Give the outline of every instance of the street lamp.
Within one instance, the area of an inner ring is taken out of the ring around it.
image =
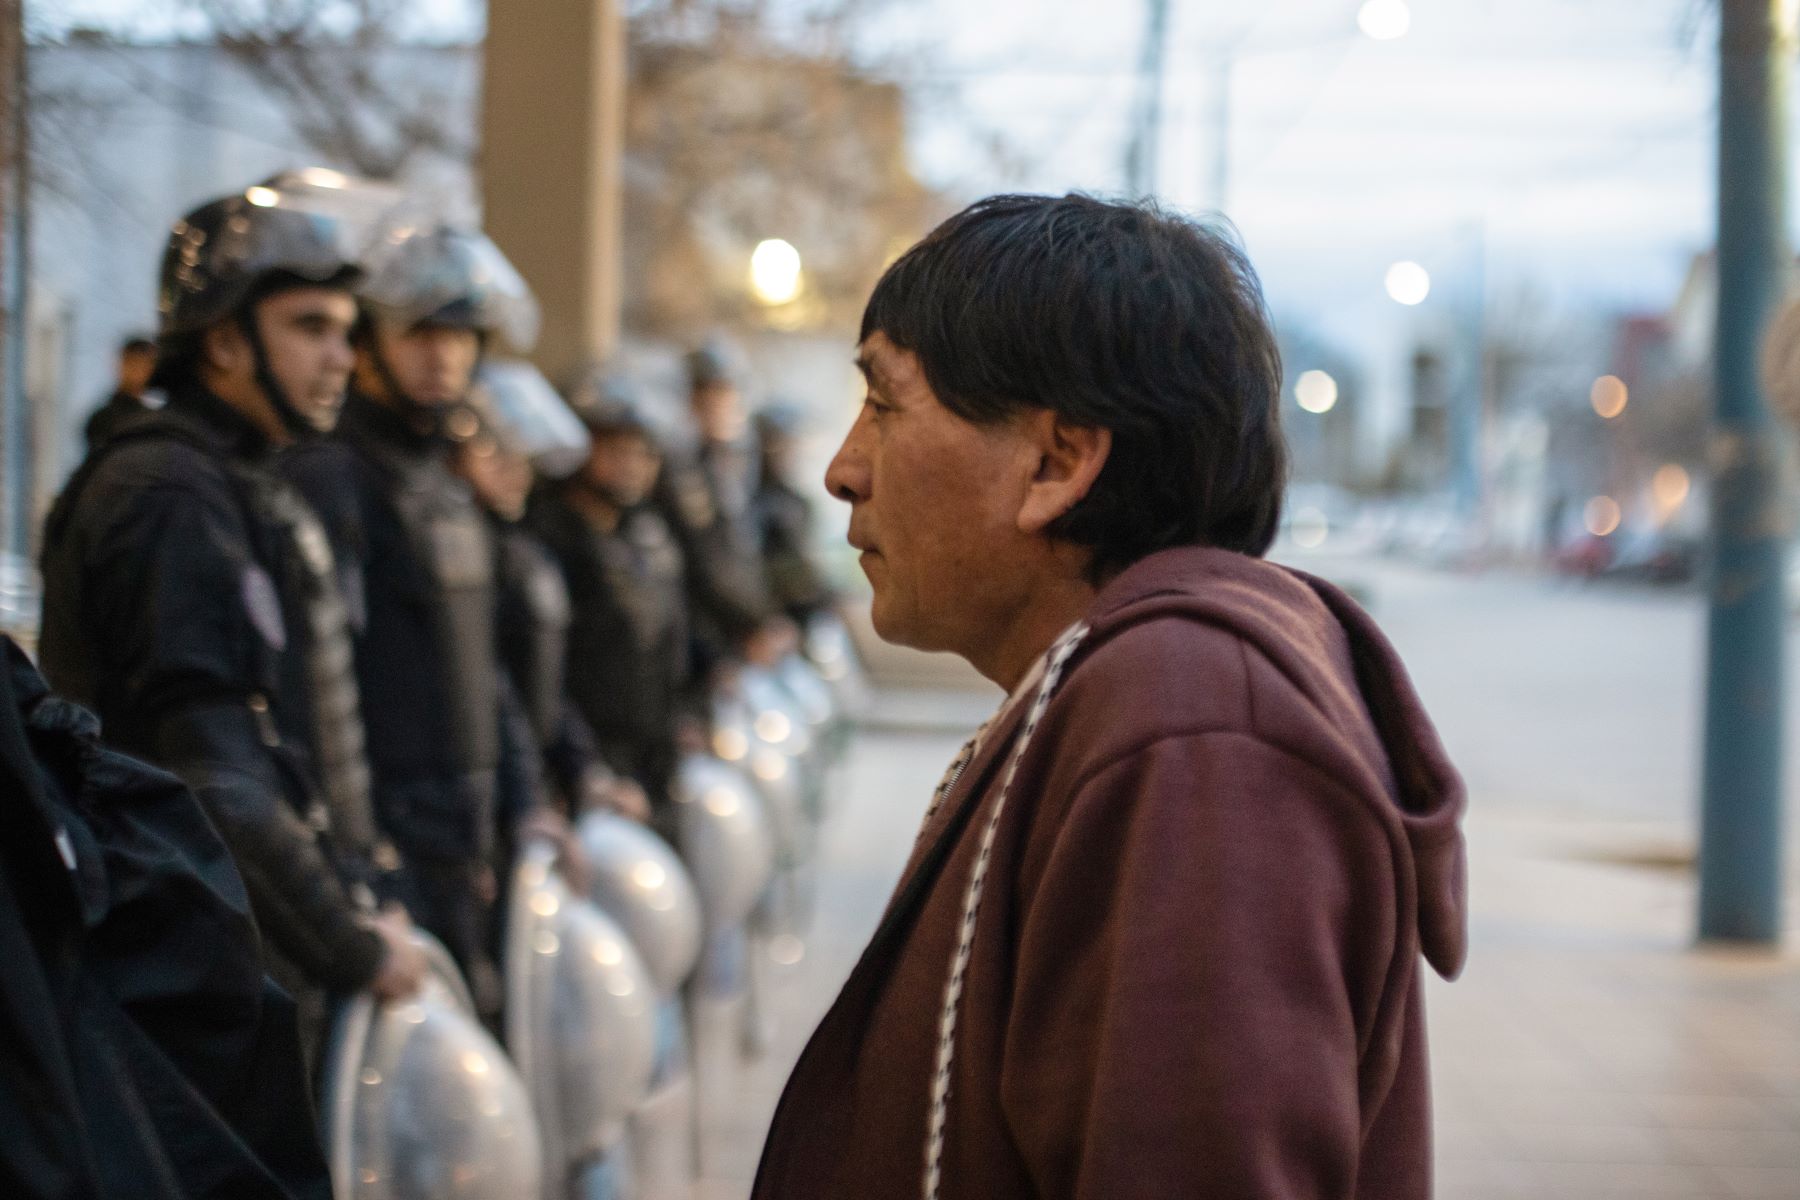
[[[1313,414],[1323,414],[1329,412],[1339,400],[1339,388],[1334,378],[1325,371],[1316,369],[1303,372],[1298,378],[1295,385],[1295,398],[1302,409]]]
[[[772,307],[787,304],[799,296],[802,285],[802,269],[800,255],[793,245],[782,239],[767,239],[758,243],[750,258],[750,283],[752,292],[760,303]]]
[[[1390,266],[1385,277],[1386,290],[1391,299],[1405,306],[1415,306],[1421,303],[1428,297],[1431,287],[1430,274],[1419,264],[1412,261],[1399,261]]]
[[[1367,36],[1376,41],[1388,41],[1404,37],[1409,30],[1411,18],[1410,10],[1405,0],[1368,0],[1360,8],[1357,17],[1358,28]]]

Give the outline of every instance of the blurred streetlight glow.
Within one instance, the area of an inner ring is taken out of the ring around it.
[[[1317,549],[1327,541],[1329,534],[1329,522],[1325,513],[1317,507],[1309,506],[1301,509],[1294,515],[1291,526],[1291,534],[1294,544],[1303,549]]]
[[[274,207],[278,205],[280,197],[278,193],[272,189],[262,186],[254,186],[247,189],[244,194],[246,199],[250,204],[260,207]]]
[[[1405,0],[1368,0],[1360,8],[1357,17],[1358,28],[1367,36],[1378,41],[1394,40],[1403,37],[1409,31],[1411,17],[1410,10]]]
[[[1590,393],[1591,404],[1597,415],[1604,419],[1614,419],[1623,413],[1628,403],[1628,387],[1619,377],[1610,374],[1599,377],[1592,386]]]
[[[1653,477],[1651,487],[1653,500],[1659,516],[1666,521],[1686,500],[1691,490],[1691,482],[1688,474],[1679,464],[1669,463],[1658,468]]]
[[[1415,306],[1423,302],[1429,295],[1431,284],[1429,273],[1418,263],[1408,260],[1394,263],[1388,270],[1385,277],[1386,290],[1391,299],[1405,306]]]
[[[802,271],[800,255],[793,245],[782,239],[765,239],[756,246],[750,259],[750,279],[752,291],[760,302],[768,306],[779,306],[793,301],[800,294]]]
[[[1330,411],[1338,401],[1339,389],[1335,379],[1325,371],[1316,369],[1303,372],[1298,378],[1294,389],[1297,402],[1303,410],[1315,414],[1323,414]]]
[[[1608,537],[1617,530],[1622,520],[1622,512],[1617,502],[1608,496],[1598,496],[1591,499],[1585,507],[1585,524],[1588,531],[1596,537]]]

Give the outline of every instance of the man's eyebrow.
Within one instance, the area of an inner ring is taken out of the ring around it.
[[[865,352],[858,352],[853,359],[854,365],[859,369],[866,381],[874,382],[874,376],[872,362],[869,355]]]

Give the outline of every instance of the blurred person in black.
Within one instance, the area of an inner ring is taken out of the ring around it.
[[[522,349],[534,338],[537,315],[529,290],[492,242],[478,232],[435,222],[390,229],[370,255],[355,334],[355,373],[336,436],[287,457],[284,468],[322,514],[340,554],[351,566],[348,589],[356,621],[355,661],[364,699],[376,816],[405,859],[405,896],[415,919],[444,943],[465,973],[483,1019],[495,1021],[503,996],[490,937],[503,819],[525,820],[537,804],[530,745],[519,745],[521,722],[505,691],[496,652],[494,548],[488,523],[467,484],[452,470],[449,419],[467,399],[476,368],[491,342],[502,339]]]
[[[692,623],[693,665],[698,685],[731,660],[741,658],[766,665],[778,659],[792,641],[792,629],[781,616],[767,585],[755,499],[758,485],[758,456],[732,356],[724,346],[709,344],[685,356],[693,439],[690,445],[672,448],[656,488],[655,502],[682,549]]]
[[[641,821],[649,815],[642,786],[615,773],[603,760],[591,730],[570,699],[564,678],[573,605],[558,562],[523,518],[537,476],[532,464],[586,460],[589,440],[586,431],[543,377],[524,363],[508,363],[504,376],[490,371],[465,411],[452,415],[451,426],[457,445],[453,466],[469,484],[486,515],[495,550],[497,646],[501,668],[516,697],[564,816],[573,819],[591,805],[607,806]],[[544,413],[521,413],[527,405]]]
[[[678,762],[688,671],[688,608],[685,572],[680,547],[658,508],[648,501],[662,465],[652,429],[636,404],[616,392],[580,414],[592,441],[587,461],[565,481],[543,488],[533,500],[528,521],[559,563],[569,591],[572,617],[567,654],[567,689],[609,764],[638,782],[649,796],[653,826],[673,840],[671,788]]]
[[[72,478],[45,525],[42,662],[57,690],[98,712],[110,743],[176,772],[193,788],[234,854],[263,934],[270,971],[300,1004],[302,1035],[310,1056],[324,1027],[328,992],[400,997],[414,991],[426,969],[403,912],[373,913],[373,892],[396,863],[373,827],[356,683],[336,565],[316,514],[274,470],[280,449],[317,436],[335,421],[349,372],[358,237],[332,199],[299,187],[260,186],[202,205],[173,228],[160,281],[160,360],[156,381],[168,394],[167,406],[125,420]]]
[[[119,348],[114,391],[92,413],[85,424],[84,433],[87,447],[90,452],[106,441],[122,421],[133,415],[148,411],[145,396],[158,360],[155,342],[141,336],[134,336],[125,340]]]
[[[0,912],[0,1112],[0,1195],[49,1200],[330,1200],[330,1183],[313,1127],[291,1004],[264,972],[250,899],[217,830],[179,779],[101,745],[93,715],[55,696],[15,643],[0,637]]]
[[[797,456],[805,418],[796,406],[777,402],[759,410],[753,419],[760,459],[755,500],[767,586],[777,606],[802,629],[812,617],[832,606],[834,596],[814,556],[814,509],[797,483]]]

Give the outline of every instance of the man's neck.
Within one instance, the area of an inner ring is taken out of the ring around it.
[[[1025,605],[999,637],[964,655],[978,671],[1010,694],[1061,634],[1087,614],[1097,591],[1081,577],[1058,580],[1034,589]]]
[[[565,494],[572,508],[591,527],[605,533],[613,533],[622,521],[623,510],[604,496],[596,489],[577,479],[567,484]]]
[[[274,409],[273,403],[254,384],[243,387],[232,386],[224,381],[202,375],[199,382],[205,390],[252,425],[270,445],[278,448],[290,445],[294,437]]]

